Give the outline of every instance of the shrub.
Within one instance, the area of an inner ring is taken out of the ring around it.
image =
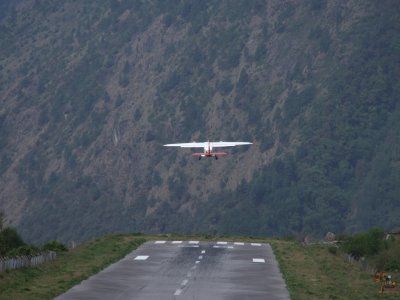
[[[348,238],[344,244],[344,248],[346,252],[350,254],[357,259],[366,256],[372,256],[378,254],[381,249],[382,249],[384,242],[383,240],[384,234],[383,230],[378,228],[374,228],[365,233],[360,233]]]
[[[22,239],[18,234],[16,230],[12,228],[6,228],[1,231],[0,232],[0,256],[4,256],[11,250],[19,247],[25,245],[25,244]]]
[[[34,256],[39,254],[40,252],[40,251],[37,247],[29,245],[24,245],[17,248],[15,248],[8,252],[7,257],[11,257],[30,256]]]
[[[51,251],[60,252],[64,252],[68,250],[66,246],[60,242],[56,241],[57,240],[52,240],[45,244],[42,248],[45,251]]]

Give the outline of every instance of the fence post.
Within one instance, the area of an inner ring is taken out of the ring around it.
[[[25,267],[30,267],[35,266],[41,264],[45,262],[51,261],[56,259],[56,252],[52,251],[48,251],[50,252],[42,253],[40,255],[32,256],[23,256],[15,258],[0,258],[0,272],[2,272],[11,269],[11,270],[20,268]]]

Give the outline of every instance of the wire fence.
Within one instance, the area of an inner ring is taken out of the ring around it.
[[[24,256],[13,258],[0,258],[0,272],[3,272],[7,270],[11,270],[25,267],[29,267],[36,266],[45,262],[52,261],[56,259],[56,252],[52,251],[48,251],[50,252],[43,253],[39,255],[33,256]]]

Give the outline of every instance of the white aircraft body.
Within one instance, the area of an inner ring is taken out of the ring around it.
[[[211,142],[207,141],[209,142],[199,142],[185,143],[167,144],[163,146],[172,147],[193,148],[203,148],[205,152],[199,153],[193,153],[192,156],[194,156],[199,157],[199,161],[202,157],[213,157],[218,160],[218,156],[223,156],[228,154],[225,152],[212,152],[213,148],[226,147],[230,147],[242,145],[249,145],[253,143],[247,142],[226,142],[222,141],[218,142]]]

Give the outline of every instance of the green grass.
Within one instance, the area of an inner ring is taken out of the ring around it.
[[[292,300],[307,299],[377,299],[399,299],[400,293],[386,293],[383,295],[379,294],[380,284],[374,282],[371,274],[366,273],[356,266],[345,262],[339,253],[335,255],[330,252],[328,247],[320,245],[304,246],[300,242],[274,240],[271,243],[290,292]]]
[[[120,234],[106,236],[86,243],[67,253],[59,254],[56,261],[44,264],[34,268],[28,268],[0,273],[0,299],[51,299],[65,291],[114,262],[120,259],[146,241],[159,239],[168,240],[187,240],[191,239],[212,241],[221,240],[251,242],[268,242],[272,245],[293,300],[306,299],[375,299],[379,298],[390,299],[399,299],[400,294],[386,294],[382,296],[378,294],[379,284],[372,281],[372,276],[345,262],[340,256],[330,253],[327,247],[317,245],[305,246],[295,241],[244,237],[220,237],[205,235],[182,236],[178,235],[155,235]]]
[[[146,239],[133,235],[109,235],[86,243],[67,253],[58,254],[56,261],[43,264],[37,267],[31,268],[26,268],[0,273],[0,299],[51,299],[65,291],[85,279],[103,269],[107,266],[123,257],[128,253],[143,243]]]

